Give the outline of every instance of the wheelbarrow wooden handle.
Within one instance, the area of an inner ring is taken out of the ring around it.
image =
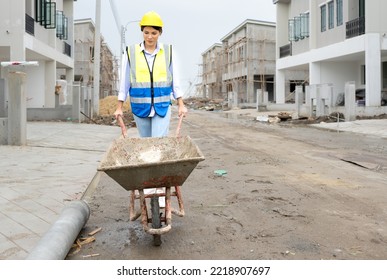
[[[122,115],[118,115],[117,118],[118,123],[121,128],[122,135],[125,139],[126,138],[127,130],[123,120],[123,116]]]
[[[176,137],[180,137],[180,131],[182,123],[182,122],[184,115],[181,115],[179,118],[178,127],[177,125],[176,133]]]

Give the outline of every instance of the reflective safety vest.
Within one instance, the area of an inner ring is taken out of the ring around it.
[[[169,69],[170,68],[172,49],[171,45],[161,44],[158,52],[154,58],[153,65],[148,65],[144,52],[139,44],[127,48],[128,60],[130,64],[130,76],[131,86],[129,91],[132,113],[139,117],[148,117],[153,106],[156,114],[162,117],[166,115],[168,108],[171,104],[172,82],[172,74]]]

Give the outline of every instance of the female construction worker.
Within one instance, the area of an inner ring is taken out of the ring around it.
[[[167,44],[162,44],[158,40],[162,33],[163,22],[160,16],[156,13],[152,11],[145,14],[140,21],[140,25],[143,36],[143,42],[126,48],[122,61],[120,88],[118,96],[118,104],[114,115],[121,125],[121,130],[124,137],[126,136],[126,130],[123,121],[118,118],[123,117],[122,106],[129,94],[130,100],[131,108],[140,137],[162,137],[168,135],[171,113],[171,94],[177,100],[179,117],[185,115],[187,111],[182,99],[182,95],[177,78],[175,59],[173,53],[172,46]]]

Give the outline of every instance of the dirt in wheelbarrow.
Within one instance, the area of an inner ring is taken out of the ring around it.
[[[341,133],[318,129],[307,125],[288,125],[260,123],[252,119],[227,118],[220,112],[192,110],[183,122],[181,134],[190,136],[204,154],[205,160],[199,163],[181,187],[185,212],[185,217],[172,216],[172,229],[161,237],[161,246],[154,246],[152,236],[144,232],[140,220],[129,221],[129,193],[103,172],[99,182],[86,196],[92,214],[79,236],[77,250],[71,250],[66,259],[122,260],[127,259],[148,260],[205,260],[209,259],[230,260],[252,260],[257,259],[280,260],[295,259],[302,260],[341,259],[387,259],[387,205],[385,199],[387,195],[387,139],[348,132]],[[96,228],[97,232],[89,243],[82,244]],[[172,119],[171,135],[178,120]]]

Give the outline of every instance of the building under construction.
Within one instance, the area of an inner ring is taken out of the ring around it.
[[[222,98],[228,101],[229,106],[234,107],[241,107],[256,106],[257,100],[257,94],[260,90],[263,92],[267,92],[268,100],[275,100],[274,89],[275,63],[276,53],[276,27],[275,23],[255,20],[246,20],[228,34],[221,39],[221,44],[215,44],[202,54],[202,77],[201,90],[203,97],[210,98]]]
[[[74,71],[74,81],[86,86],[93,86],[94,68],[94,39],[95,27],[93,21],[90,19],[83,19],[74,21],[74,42],[75,46]],[[99,98],[102,99],[107,96],[112,95],[117,95],[118,89],[118,82],[119,78],[118,73],[118,61],[108,46],[101,37],[100,70],[100,83]]]

